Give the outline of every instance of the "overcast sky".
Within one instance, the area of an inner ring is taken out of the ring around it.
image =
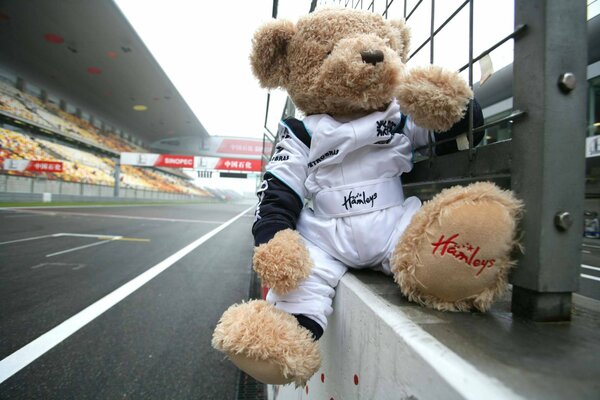
[[[248,59],[252,36],[257,27],[271,18],[273,0],[215,0],[209,1],[187,0],[115,0],[118,5],[201,122],[211,135],[262,137],[267,92],[259,87],[258,83],[251,73]],[[514,24],[513,15],[514,0],[481,0],[475,2],[475,16],[474,55],[476,56],[513,31]],[[468,62],[468,5],[435,39],[435,64],[457,69]],[[425,0],[409,21],[412,31],[412,50],[420,45],[429,35],[430,15],[430,2]],[[280,0],[278,16],[294,20],[309,10],[311,0]],[[490,54],[495,71],[512,62],[512,40]],[[436,2],[435,26],[441,24],[464,0],[444,0]],[[277,109],[269,126],[277,122],[286,95],[276,91],[274,98]],[[404,1],[396,0],[390,8],[388,18],[402,18]],[[408,65],[415,65],[429,62],[429,49],[425,48]],[[386,0],[375,0],[375,12],[383,13]],[[480,72],[478,64],[474,70],[474,83],[479,80]],[[600,4],[599,0],[588,0],[591,8]],[[408,0],[408,9],[412,7],[418,0]],[[343,1],[358,5],[360,0]],[[319,4],[339,2],[320,0]],[[362,3],[366,6],[371,2],[366,0]]]

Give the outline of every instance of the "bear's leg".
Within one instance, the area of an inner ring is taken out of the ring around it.
[[[234,364],[249,375],[261,382],[269,384],[285,384],[294,382],[298,385],[303,385],[318,369],[320,365],[320,356],[318,344],[314,339],[309,331],[300,326],[296,318],[263,300],[254,300],[231,306],[222,316],[213,334],[212,344],[214,348],[225,353]]]
[[[478,182],[465,187],[454,187],[443,191],[428,202],[416,213],[394,249],[391,261],[392,272],[403,293],[411,300],[439,310],[464,311],[473,308],[484,311],[489,308],[494,298],[505,290],[507,283],[507,275],[512,263],[510,256],[515,244],[515,228],[521,213],[521,204],[510,192],[501,190],[493,184],[486,182]]]
[[[232,362],[247,374],[264,383],[271,384],[284,384],[293,382],[298,386],[303,386],[320,367],[320,357],[318,339],[326,327],[328,315],[333,311],[331,306],[337,284],[347,269],[343,264],[328,255],[317,247],[306,241],[307,248],[314,262],[314,266],[309,277],[302,281],[297,289],[282,295],[270,290],[266,300],[255,300],[231,306],[223,315],[214,331],[212,343],[214,348],[225,353]]]

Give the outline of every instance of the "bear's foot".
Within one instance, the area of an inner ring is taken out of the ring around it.
[[[509,259],[515,244],[516,225],[521,213],[521,202],[514,198],[511,192],[501,190],[492,183],[480,182],[464,187],[454,187],[443,191],[424,205],[414,217],[396,247],[392,259],[392,269],[395,279],[402,291],[410,300],[439,310],[464,311],[475,308],[481,311],[487,310],[494,299],[506,289],[508,272],[514,263]]]
[[[257,380],[267,384],[285,384],[293,382],[298,386],[303,386],[320,367],[320,356],[318,343],[314,341],[311,332],[299,325],[295,317],[262,300],[253,300],[248,302],[231,306],[222,316],[214,331],[212,342],[214,348],[225,353],[232,362],[243,371]]]

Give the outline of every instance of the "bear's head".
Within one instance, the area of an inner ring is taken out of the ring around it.
[[[386,21],[379,15],[370,12],[342,9],[325,9],[301,18],[296,24],[283,20],[272,20],[257,31],[253,39],[253,49],[250,57],[253,71],[262,86],[269,89],[279,87],[285,89],[297,107],[308,115],[324,113],[339,117],[354,116],[385,108],[393,98],[408,55],[410,33],[402,20]]]

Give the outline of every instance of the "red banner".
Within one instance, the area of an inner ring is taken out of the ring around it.
[[[38,172],[63,172],[63,163],[54,161],[30,161],[26,169],[27,171]]]
[[[236,155],[250,155],[261,156],[263,149],[263,145],[262,141],[256,140],[230,139],[224,138],[216,151],[220,153]],[[269,142],[267,151],[269,152],[272,146]]]
[[[43,172],[63,172],[63,163],[58,161],[31,160],[15,159],[4,159],[2,165],[3,168],[7,170],[18,171]]]
[[[154,166],[160,167],[179,168],[194,168],[194,156],[174,155],[163,154],[159,156],[159,157]]]
[[[250,160],[227,158],[220,158],[217,163],[214,169],[219,170],[229,170],[251,172],[261,172],[261,160]]]

